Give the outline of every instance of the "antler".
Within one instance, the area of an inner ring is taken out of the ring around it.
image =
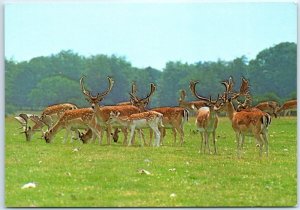
[[[137,91],[137,88],[136,83],[134,80],[132,83],[131,89],[131,93],[135,95],[136,95]]]
[[[242,78],[242,83],[240,89],[240,94],[245,95],[249,94],[250,90],[249,91],[250,86],[249,85],[249,81],[247,80],[243,77]]]
[[[83,78],[86,76],[82,76],[80,79],[81,91],[82,89],[83,94],[87,96],[88,97],[92,97],[91,93],[89,92],[91,91],[86,90],[83,83]]]
[[[178,99],[183,101],[185,99],[186,95],[186,91],[182,89],[180,91],[180,99]]]
[[[152,83],[150,85],[150,92],[146,97],[141,100],[143,101],[148,100],[152,95],[155,91],[156,90],[156,86]]]
[[[197,83],[198,85],[199,81],[191,81],[190,84],[190,88],[191,92],[195,95],[194,96],[201,100],[208,101],[206,102],[211,102],[211,96],[210,99],[200,96],[196,93],[196,87],[195,89],[196,85]]]
[[[105,96],[111,91],[114,83],[114,81],[111,77],[107,77],[109,84],[109,85],[108,89],[100,94],[101,93],[97,93],[97,97],[96,95],[95,97],[91,95],[90,91],[86,90],[84,86],[83,79],[86,76],[82,76],[80,80],[81,89],[83,93],[83,94],[92,99],[100,101]]]

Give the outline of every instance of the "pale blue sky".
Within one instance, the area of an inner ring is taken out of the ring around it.
[[[163,69],[167,61],[179,61],[191,63],[202,61],[230,60],[244,55],[249,59],[254,59],[258,52],[281,42],[297,42],[297,7],[295,3],[203,3],[199,2],[179,3],[103,3],[55,3],[33,3],[14,3],[5,5],[5,58],[17,61],[29,60],[34,57],[55,54],[63,50],[72,50],[80,55],[87,56],[101,54],[123,56],[134,66],[142,68],[149,66],[159,69]]]

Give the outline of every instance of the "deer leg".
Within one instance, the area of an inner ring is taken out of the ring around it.
[[[210,154],[209,140],[210,135],[211,134],[206,131],[205,134],[205,138],[208,148],[208,153]]]
[[[110,136],[111,138],[110,134],[112,129],[110,125],[108,125],[107,128],[107,144],[110,145],[111,143],[111,139]]]
[[[127,139],[128,133],[127,128],[123,128],[121,129],[124,135],[123,145],[126,145],[127,143]]]
[[[151,128],[149,132],[150,132],[150,135],[149,146],[152,145],[153,131]]]
[[[216,131],[214,130],[212,134],[212,139],[213,137],[212,141],[213,139],[214,149],[214,154],[217,154],[216,143]]]
[[[159,147],[160,145],[160,140],[161,134],[157,126],[151,126],[151,127],[155,133],[155,137],[156,135],[154,146],[155,146]]]
[[[172,130],[174,137],[174,139],[173,146],[177,145],[176,144],[177,133],[175,128],[173,126]]]
[[[199,152],[200,154],[202,152],[203,148],[204,134],[203,132],[200,132],[201,140],[201,144]],[[205,149],[203,152],[205,153]]]
[[[143,148],[145,142],[144,135],[141,129],[138,129],[140,139],[140,143]]]
[[[63,142],[65,144],[68,138],[70,130],[70,128],[66,128],[66,131],[65,136]]]
[[[236,132],[236,136],[237,148],[237,155],[239,159],[240,157],[240,133],[238,132]]]
[[[131,130],[130,137],[129,141],[128,146],[131,146],[132,145],[132,141],[134,134],[135,130],[135,126],[131,126]]]

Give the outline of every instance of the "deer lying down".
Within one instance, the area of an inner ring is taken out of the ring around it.
[[[148,112],[136,113],[138,114],[133,114],[127,117],[119,117],[120,113],[121,112],[111,112],[110,114],[109,123],[117,123],[123,126],[124,127],[129,127],[131,131],[130,135],[130,139],[128,145],[129,146],[131,145],[135,129],[151,128],[155,133],[156,138],[153,146],[155,146],[159,147],[160,145],[160,132],[158,128],[158,126],[164,127],[162,123],[163,114],[159,113],[155,111],[146,111]],[[143,145],[142,140],[141,141],[141,145]],[[140,130],[140,134],[141,136],[141,132]]]

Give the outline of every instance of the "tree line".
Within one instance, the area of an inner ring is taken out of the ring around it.
[[[105,99],[102,104],[107,105],[129,100],[129,93],[131,89],[131,82],[136,81],[138,91],[137,95],[144,98],[150,90],[150,83],[153,82],[157,87],[156,91],[151,100],[150,107],[165,106],[177,106],[180,89],[185,89],[187,93],[187,100],[195,100],[189,90],[189,81],[194,80],[200,80],[198,92],[202,95],[216,98],[218,93],[222,93],[224,89],[220,82],[232,75],[238,88],[242,76],[250,80],[250,88],[253,99],[253,104],[267,100],[274,100],[280,103],[288,99],[296,98],[297,52],[297,47],[295,43],[283,42],[259,52],[255,59],[249,61],[245,56],[238,57],[231,61],[201,61],[191,64],[178,61],[168,61],[162,71],[150,67],[144,68],[133,67],[125,57],[111,56],[101,54],[87,57],[82,56],[70,50],[60,52],[50,56],[43,56],[34,58],[29,61],[17,62],[11,59],[5,59],[5,94],[6,114],[10,114],[20,110],[40,110],[49,105],[67,102],[74,103],[80,107],[90,106],[85,100],[80,88],[79,80],[81,76],[86,75],[85,84],[93,94],[103,91],[107,88],[107,76],[111,76],[115,81],[112,91]]]

